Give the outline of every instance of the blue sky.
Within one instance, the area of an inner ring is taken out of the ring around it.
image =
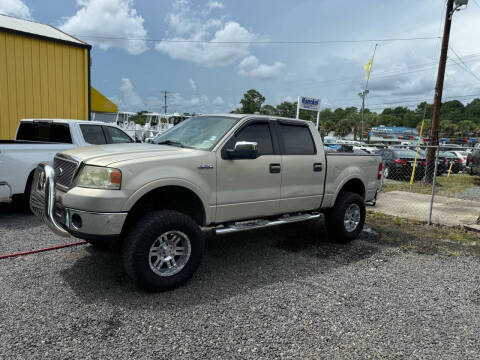
[[[169,91],[169,111],[226,112],[236,108],[244,92],[253,87],[266,96],[266,103],[275,105],[285,100],[293,101],[299,95],[322,98],[323,107],[360,106],[360,99],[357,94],[365,85],[363,66],[371,56],[376,42],[304,44],[278,44],[274,42],[292,41],[352,40],[433,37],[441,37],[445,4],[444,0],[366,0],[362,1],[284,0],[205,0],[47,0],[0,0],[0,12],[57,26],[93,45],[92,84],[119,105],[122,110],[136,111],[140,110],[163,111],[162,89]],[[381,112],[382,107],[414,104],[424,99],[432,101],[440,43],[439,39],[401,41],[379,41],[366,105]],[[480,0],[471,0],[468,8],[454,14],[451,46],[473,73],[480,77]],[[480,82],[462,64],[450,50],[444,97],[463,96],[463,102],[480,95]],[[224,41],[228,43],[185,42],[192,41]]]

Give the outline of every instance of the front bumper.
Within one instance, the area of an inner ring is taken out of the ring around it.
[[[86,239],[101,238],[114,238],[120,235],[127,216],[127,212],[111,213],[86,211],[63,207],[61,203],[57,201],[55,194],[55,179],[54,168],[44,163],[38,165],[33,178],[30,205],[32,211],[36,216],[40,218],[58,235],[67,237],[71,234],[77,237]]]

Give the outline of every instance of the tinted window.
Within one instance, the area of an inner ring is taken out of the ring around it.
[[[98,145],[102,144],[106,144],[106,140],[101,126],[99,125],[80,125],[81,130],[85,141],[90,144]]]
[[[25,122],[21,123],[17,134],[17,140],[32,141],[50,142],[63,143],[72,143],[69,126],[68,124],[63,124],[47,122]]]
[[[226,146],[227,149],[233,149],[236,142],[241,141],[257,142],[258,146],[258,153],[261,155],[268,155],[273,154],[273,147],[271,135],[270,130],[268,123],[254,123],[247,126],[240,130],[236,137],[235,134],[228,142]]]
[[[108,143],[130,143],[134,141],[126,134],[121,130],[117,128],[109,126],[105,126],[104,128],[106,137],[107,137]]]
[[[410,158],[411,157],[415,157],[416,153],[415,151],[409,150],[398,150],[396,151],[397,157],[403,158],[404,157]]]
[[[393,154],[391,150],[385,150],[383,154],[383,158],[386,159],[391,159],[393,158]]]
[[[281,136],[283,140],[286,155],[313,155],[316,153],[314,144],[309,128],[305,126],[301,126],[289,125],[279,123],[279,127]]]

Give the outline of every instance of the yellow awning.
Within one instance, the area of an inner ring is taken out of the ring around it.
[[[112,102],[92,86],[91,89],[91,112],[92,112],[118,113],[118,109],[117,105]]]

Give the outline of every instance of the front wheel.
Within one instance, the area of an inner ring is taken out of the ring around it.
[[[201,261],[204,245],[204,238],[198,225],[189,217],[176,211],[166,210],[148,213],[136,224],[131,228],[125,240],[123,251],[124,266],[127,273],[136,283],[140,287],[148,291],[162,291],[176,288],[188,280],[195,272]]]
[[[349,242],[357,238],[363,229],[366,213],[364,201],[363,197],[355,193],[349,192],[341,192],[336,199],[334,207],[325,214],[325,219],[328,232],[333,236],[336,241],[343,243]]]

